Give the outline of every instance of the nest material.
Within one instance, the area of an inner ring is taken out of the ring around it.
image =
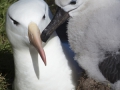
[[[97,82],[91,78],[87,77],[88,76],[84,73],[82,73],[82,77],[81,75],[79,82],[79,85],[77,89],[78,90],[113,90],[111,89],[109,83],[108,85],[102,84],[104,83]]]

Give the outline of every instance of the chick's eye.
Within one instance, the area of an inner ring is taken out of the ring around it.
[[[71,5],[75,5],[76,3],[76,1],[71,1],[70,3]]]
[[[12,18],[10,16],[10,18],[16,26],[19,25],[19,22],[18,22]]]

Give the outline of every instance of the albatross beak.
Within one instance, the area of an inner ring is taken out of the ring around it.
[[[61,8],[58,8],[58,9],[54,17],[50,23],[43,31],[41,35],[41,38],[43,42],[46,42],[48,39],[57,28],[58,27],[66,21],[67,18],[68,20],[69,16],[68,12],[63,11]]]
[[[40,55],[45,65],[46,65],[46,57],[44,51],[42,47],[42,42],[40,36],[40,31],[38,27],[35,23],[31,22],[28,27],[28,36],[31,44],[36,48]]]

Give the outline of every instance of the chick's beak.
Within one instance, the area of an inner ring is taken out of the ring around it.
[[[46,58],[45,53],[42,47],[42,42],[40,36],[40,34],[41,36],[40,31],[37,25],[33,22],[31,22],[28,27],[28,36],[31,44],[36,48],[40,55],[45,65],[46,65]]]
[[[68,12],[66,12],[62,9],[59,7],[57,10],[55,15],[52,20],[49,24],[43,31],[41,35],[41,38],[43,42],[46,42],[55,30],[63,23],[70,17]]]

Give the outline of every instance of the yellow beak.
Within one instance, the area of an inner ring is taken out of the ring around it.
[[[31,22],[28,27],[28,36],[31,44],[36,48],[40,55],[45,65],[46,65],[46,58],[45,53],[42,47],[42,42],[40,36],[41,34],[39,29],[37,25],[33,22]]]

